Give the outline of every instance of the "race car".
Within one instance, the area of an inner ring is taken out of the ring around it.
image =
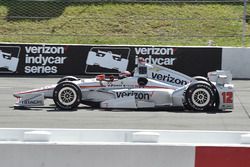
[[[231,84],[232,76],[230,72],[221,70],[209,72],[207,78],[203,77],[190,77],[181,73],[161,66],[148,64],[142,59],[136,59],[136,66],[132,74],[129,72],[124,72],[125,75],[116,77],[112,75],[106,76],[102,74],[90,79],[82,79],[82,80],[72,76],[68,76],[60,79],[56,84],[36,89],[14,93],[14,96],[18,99],[14,106],[16,108],[39,106],[44,105],[44,99],[53,99],[55,105],[58,110],[73,110],[77,108],[80,103],[90,106],[109,109],[158,109],[156,108],[166,110],[172,107],[178,107],[185,110],[202,111],[209,111],[233,109],[233,99],[234,85]]]

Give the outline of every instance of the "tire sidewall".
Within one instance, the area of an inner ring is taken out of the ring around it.
[[[64,110],[71,110],[77,108],[77,107],[80,103],[81,99],[81,92],[78,86],[73,83],[66,81],[63,82],[57,85],[55,89],[54,88],[53,97],[54,102],[59,109]],[[60,100],[59,95],[60,90],[64,89],[66,88],[70,88],[68,89],[73,90],[75,95],[77,96],[72,104],[68,105],[64,105]]]
[[[214,108],[212,109],[217,110],[218,108],[220,103],[219,94],[217,89],[214,84],[211,83],[208,78],[201,76],[194,76],[196,77],[192,77],[197,81],[202,81],[207,83],[210,84],[210,85],[212,88],[215,94],[214,98],[215,96],[215,99]]]
[[[186,91],[185,95],[185,99],[188,107],[188,109],[192,109],[198,111],[204,111],[208,110],[212,108],[215,101],[215,93],[211,85],[206,82],[202,81],[198,81],[198,82],[191,84]],[[196,105],[192,98],[192,97],[196,90],[198,90],[198,89],[208,93],[210,98],[209,99],[208,103],[205,106],[201,107]]]

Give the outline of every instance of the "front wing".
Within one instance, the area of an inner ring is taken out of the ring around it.
[[[44,94],[42,93],[35,93],[33,94],[28,94],[24,96],[18,98],[17,101],[14,106],[16,108],[29,107],[44,106]]]

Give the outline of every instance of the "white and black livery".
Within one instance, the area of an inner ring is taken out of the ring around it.
[[[209,111],[233,109],[233,98],[234,86],[231,84],[232,76],[230,72],[221,70],[209,72],[207,78],[203,77],[190,77],[186,75],[170,69],[161,66],[146,64],[144,60],[136,58],[136,67],[131,76],[129,72],[125,72],[118,76],[109,75],[111,76],[99,75],[95,78],[82,80],[72,76],[68,76],[61,79],[56,84],[36,89],[14,93],[14,95],[18,100],[15,104],[15,108],[42,106],[45,99],[53,99],[55,105],[58,110],[72,110],[77,108],[81,104],[97,107],[111,109],[119,108],[120,109],[137,109],[148,108],[153,110],[159,108],[165,110],[172,107],[179,107],[185,110],[200,111]]]

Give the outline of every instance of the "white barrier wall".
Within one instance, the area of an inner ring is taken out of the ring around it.
[[[250,48],[225,48],[225,46],[222,50],[222,69],[231,71],[233,78],[238,79],[242,78],[245,79],[250,79]]]
[[[146,130],[106,129],[36,129],[28,128],[22,129],[0,128],[0,144],[7,142],[12,143],[45,142],[55,144],[53,143],[62,144],[72,144],[99,143],[104,144],[109,143],[125,144],[152,143],[156,144],[181,145],[206,145],[210,144],[219,146],[224,145],[233,145],[250,144],[250,132],[221,131],[197,131],[177,130],[179,131],[171,130]]]
[[[246,167],[250,166],[250,132],[230,132],[208,131],[182,131],[150,130],[117,130],[73,129],[0,129],[0,166],[7,167],[225,167]]]
[[[195,154],[194,147],[176,146],[169,146],[165,145],[161,146],[143,145],[121,145],[117,144],[101,145],[102,144],[77,145],[49,144],[0,144],[0,158],[2,167],[194,167],[194,159]]]

